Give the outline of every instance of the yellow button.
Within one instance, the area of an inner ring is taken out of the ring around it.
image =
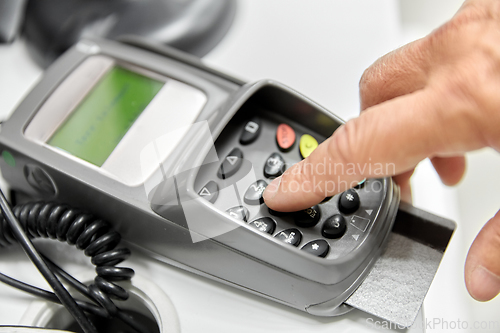
[[[310,135],[306,134],[305,134],[301,136],[301,137],[299,145],[301,156],[304,158],[308,157],[318,146],[318,143],[316,139]]]

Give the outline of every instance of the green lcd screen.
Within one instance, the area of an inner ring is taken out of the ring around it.
[[[63,150],[73,155],[98,166],[102,165],[138,117],[162,87],[165,83],[120,67],[116,66],[107,72],[57,130],[47,143],[52,146]]]

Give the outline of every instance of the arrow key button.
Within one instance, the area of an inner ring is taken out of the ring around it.
[[[219,188],[216,182],[212,181],[209,181],[205,186],[201,188],[201,189],[198,193],[201,197],[214,204],[218,197],[218,194]]]
[[[234,148],[223,160],[218,171],[217,176],[222,179],[226,179],[230,177],[236,173],[240,168],[242,164],[243,160],[243,155],[242,151],[238,148]]]

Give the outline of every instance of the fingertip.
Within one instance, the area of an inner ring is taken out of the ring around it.
[[[500,292],[500,276],[496,275],[476,261],[468,266],[466,270],[466,277],[465,275],[466,286],[469,293],[475,300],[483,302],[488,301],[496,297]]]
[[[455,156],[451,157],[435,157],[430,160],[444,185],[453,186],[458,184],[462,179],[465,173],[466,169],[466,161],[464,156]]]
[[[487,301],[496,297],[500,292],[500,263],[498,260],[500,253],[500,211],[485,225],[477,236],[472,245],[467,256],[464,273],[466,287],[470,295],[475,299],[479,301]]]

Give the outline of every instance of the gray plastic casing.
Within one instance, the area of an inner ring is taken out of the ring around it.
[[[207,67],[196,58],[173,49],[151,45],[129,38],[127,44],[100,40],[83,40],[58,59],[46,72],[41,80],[25,98],[8,121],[2,124],[0,135],[0,151],[7,151],[14,157],[15,167],[0,159],[2,174],[12,188],[35,198],[60,202],[87,210],[112,223],[126,241],[147,252],[153,257],[195,273],[316,315],[332,316],[344,313],[348,309],[342,304],[363,281],[379,256],[393,224],[399,203],[399,191],[390,178],[383,179],[383,197],[368,236],[354,251],[334,260],[314,257],[263,235],[242,222],[228,216],[207,202],[192,207],[196,215],[206,220],[207,224],[239,224],[235,229],[221,235],[194,242],[181,211],[162,212],[161,200],[177,192],[178,198],[197,198],[194,184],[198,168],[191,165],[198,165],[211,148],[191,130],[163,164],[162,175],[174,175],[176,169],[189,170],[174,189],[165,182],[158,185],[148,198],[143,186],[130,187],[27,139],[23,133],[30,121],[44,102],[68,74],[90,55],[101,54],[154,71],[200,89],[209,97],[197,120],[207,122],[215,140],[243,104],[251,98],[255,101],[327,137],[343,122],[320,106],[281,84],[268,80],[248,84]],[[33,187],[27,180],[27,168],[41,168],[56,188],[54,195]]]

